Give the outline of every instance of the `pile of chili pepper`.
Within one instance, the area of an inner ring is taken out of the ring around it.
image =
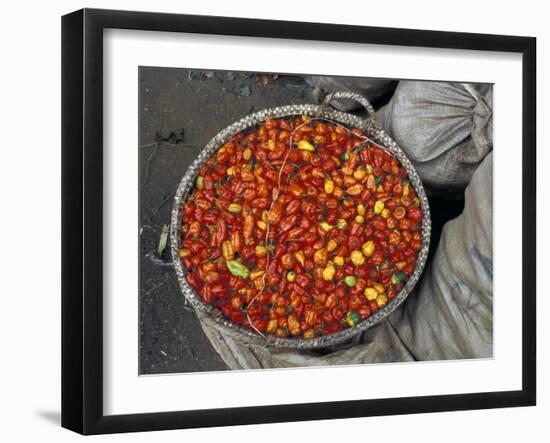
[[[358,128],[349,129],[337,123],[303,116],[268,120],[247,133],[239,133],[226,143],[200,168],[195,187],[182,207],[182,245],[179,253],[187,271],[186,278],[206,303],[216,306],[226,318],[245,328],[280,337],[299,337],[307,339],[354,327],[395,298],[412,273],[422,244],[421,235],[422,213],[419,200],[404,168],[386,149],[369,141]]]

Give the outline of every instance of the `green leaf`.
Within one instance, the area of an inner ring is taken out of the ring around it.
[[[189,73],[189,78],[192,80],[203,80],[207,78],[207,75],[205,74],[201,71],[197,71],[191,70]]]
[[[251,89],[249,85],[241,85],[239,86],[229,86],[224,89],[228,92],[230,92],[240,96],[249,97],[252,93]]]
[[[184,128],[180,128],[170,132],[169,136],[163,136],[163,134],[157,131],[155,135],[155,140],[157,143],[166,142],[172,144],[178,144],[184,141],[185,132]]]
[[[303,94],[306,89],[306,85],[304,84],[291,83],[287,82],[285,85],[286,89],[301,94]]]

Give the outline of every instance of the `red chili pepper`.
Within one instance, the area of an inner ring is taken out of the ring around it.
[[[408,210],[407,214],[407,218],[412,221],[416,223],[420,222],[422,219],[422,213],[419,207],[412,207]]]
[[[217,223],[216,226],[216,231],[214,237],[214,245],[219,247],[224,240],[226,235],[226,226],[224,221],[220,219]]]
[[[285,211],[287,215],[291,215],[298,211],[301,203],[300,200],[294,199],[287,204]]]

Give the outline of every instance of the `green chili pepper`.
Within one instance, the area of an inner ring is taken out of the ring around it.
[[[407,279],[406,274],[400,271],[399,271],[392,276],[391,282],[394,284],[400,284]]]
[[[232,274],[238,277],[240,277],[244,279],[248,278],[249,274],[249,270],[246,266],[239,262],[235,260],[227,260],[226,263],[228,269],[231,273]]]
[[[344,278],[344,282],[348,287],[352,287],[355,286],[356,282],[356,277],[351,275],[349,275]]]
[[[349,311],[346,316],[346,321],[350,327],[354,327],[359,323],[360,319],[360,317],[358,313],[354,311]]]

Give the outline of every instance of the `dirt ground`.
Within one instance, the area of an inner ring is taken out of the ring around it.
[[[139,158],[140,200],[140,374],[147,374],[223,370],[227,368],[205,336],[194,313],[181,294],[169,256],[169,244],[159,256],[157,252],[163,226],[169,225],[173,196],[185,171],[206,143],[222,129],[245,115],[265,108],[295,103],[317,103],[316,92],[299,77],[282,76],[264,87],[258,75],[243,73],[197,71],[168,68],[142,67],[139,72],[139,100],[140,154]],[[432,212],[433,232],[432,251],[436,246],[443,223],[462,212],[463,200],[430,199]]]

